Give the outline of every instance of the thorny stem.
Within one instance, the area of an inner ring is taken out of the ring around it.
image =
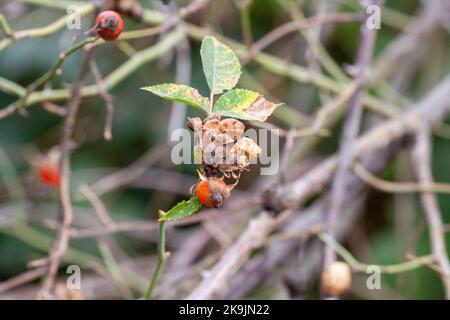
[[[153,296],[153,293],[165,264],[166,258],[165,244],[166,236],[166,230],[165,221],[161,221],[159,224],[159,228],[158,251],[158,261],[155,269],[149,286],[147,291],[145,295],[145,300],[152,300]]]

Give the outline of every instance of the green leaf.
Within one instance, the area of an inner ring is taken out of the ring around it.
[[[266,121],[267,117],[281,104],[276,104],[269,101],[259,94],[259,93],[248,90],[240,89],[235,89],[224,94],[217,100],[214,106],[213,114],[222,116],[226,116],[246,120]]]
[[[177,204],[158,220],[163,221],[171,221],[176,220],[183,219],[191,215],[199,210],[202,206],[202,204],[196,196],[193,196],[192,198],[187,201],[183,201]]]
[[[208,36],[203,39],[201,47],[201,54],[203,69],[207,82],[212,94],[221,94],[226,90],[230,90],[235,87],[239,79],[241,71],[239,60],[233,51],[228,47],[217,40],[214,37]]]
[[[199,93],[197,89],[191,87],[186,85],[181,85],[170,83],[151,86],[140,88],[153,93],[167,100],[175,101],[184,103],[195,107],[207,112],[209,109],[209,99],[203,96]]]

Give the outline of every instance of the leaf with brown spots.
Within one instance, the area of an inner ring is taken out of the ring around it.
[[[267,100],[262,96],[259,93],[248,90],[240,89],[235,89],[224,94],[218,99],[214,106],[213,112],[215,115],[232,117],[244,120],[255,120],[264,122],[280,104],[276,104]]]
[[[191,87],[186,85],[181,85],[171,83],[163,84],[151,86],[140,88],[153,93],[167,100],[175,101],[184,103],[195,107],[207,112],[209,109],[209,99],[203,96],[199,93],[197,89]]]

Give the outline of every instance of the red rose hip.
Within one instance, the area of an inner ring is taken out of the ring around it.
[[[215,177],[210,177],[200,181],[196,187],[196,195],[202,204],[208,207],[212,207],[217,208],[221,207],[224,201],[229,198],[230,194],[230,189],[223,180]]]
[[[117,39],[120,35],[123,30],[124,23],[122,18],[119,13],[111,10],[107,10],[102,12],[97,16],[95,30],[100,37],[106,41],[112,41]]]
[[[52,164],[44,164],[39,167],[39,171],[38,173],[41,181],[45,184],[57,187],[59,186],[61,177],[60,178],[60,173],[59,169],[56,165]]]

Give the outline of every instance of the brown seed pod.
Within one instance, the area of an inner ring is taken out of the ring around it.
[[[196,130],[201,130],[203,125],[202,120],[200,118],[196,117],[194,118],[188,118],[187,125],[190,129],[195,131]]]
[[[233,140],[237,140],[238,139],[243,135],[245,128],[244,124],[240,121],[236,119],[232,118],[228,118],[221,121],[220,122],[220,132],[225,133],[230,136]]]
[[[206,118],[203,123],[203,130],[207,130],[212,129],[219,131],[220,128],[219,124],[220,122],[220,118],[216,116],[213,116]]]
[[[215,139],[216,144],[221,145],[232,143],[234,142],[233,138],[229,135],[225,133],[218,133]]]
[[[231,150],[231,155],[235,158],[236,163],[244,166],[248,166],[251,161],[256,161],[259,156],[263,150],[258,146],[258,144],[251,139],[247,137],[242,137],[236,142]]]
[[[332,296],[338,296],[348,290],[351,284],[351,270],[348,264],[344,262],[336,261],[328,266],[325,270],[322,275],[321,281],[324,291],[328,294]]]

